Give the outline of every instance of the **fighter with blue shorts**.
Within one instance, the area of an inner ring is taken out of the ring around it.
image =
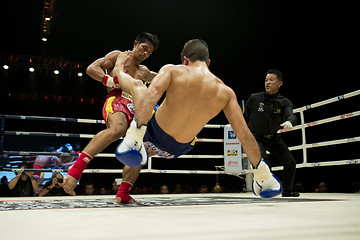
[[[192,148],[191,142],[206,124],[222,111],[225,115],[242,145],[253,168],[254,177],[253,186],[254,193],[264,198],[270,198],[281,194],[282,184],[271,172],[265,161],[261,159],[261,153],[254,137],[248,128],[237,100],[235,92],[209,70],[210,61],[208,47],[205,41],[200,39],[192,39],[185,44],[181,54],[182,65],[176,65],[168,64],[162,67],[148,88],[144,87],[139,81],[132,78],[121,70],[121,66],[113,71],[119,80],[119,85],[134,97],[135,116],[128,129],[124,140],[120,143],[115,152],[117,159],[127,166],[134,168],[141,164],[146,164],[147,156],[145,144],[156,151],[160,155],[167,158],[175,158],[188,151]],[[149,122],[153,106],[159,101],[164,94],[166,95],[155,115]],[[134,175],[132,184],[138,175]]]
[[[155,115],[155,111],[151,119],[148,123],[146,132],[144,136],[143,143],[146,148],[151,150],[161,157],[168,159],[173,159],[185,154],[191,150],[194,146],[196,140],[196,136],[190,143],[180,143],[170,136],[164,131],[161,129],[156,120]]]

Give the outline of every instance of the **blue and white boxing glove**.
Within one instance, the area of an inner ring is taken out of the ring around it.
[[[138,128],[135,118],[132,121],[124,139],[117,147],[115,153],[117,159],[124,164],[130,167],[136,167],[140,165],[144,165],[147,163],[148,157],[146,149],[143,143],[143,138],[147,128],[145,125]]]
[[[263,198],[271,198],[280,195],[282,192],[282,185],[278,178],[273,174],[271,172],[268,166],[262,158],[256,169],[253,169],[254,177],[252,185],[253,189],[253,193],[258,196],[259,195]]]
[[[65,146],[69,152],[73,150],[73,148],[71,144],[67,143],[66,145],[65,143]]]

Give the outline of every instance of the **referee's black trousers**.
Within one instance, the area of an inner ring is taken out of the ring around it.
[[[283,140],[279,134],[269,135],[258,135],[254,134],[259,146],[261,153],[262,158],[266,161],[270,168],[273,166],[279,166],[279,165],[284,167],[282,178],[283,192],[292,192],[294,181],[296,169],[296,161]],[[270,151],[270,154],[267,154],[266,151]]]

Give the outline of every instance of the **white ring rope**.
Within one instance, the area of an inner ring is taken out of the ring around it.
[[[349,160],[328,161],[324,162],[304,163],[298,164],[297,163],[296,168],[314,167],[331,166],[350,165],[356,164],[360,164],[360,159],[351,159]],[[278,166],[276,167],[272,167],[271,171],[283,170],[283,166]]]
[[[52,121],[71,122],[84,123],[101,124],[105,124],[105,120],[85,119],[70,118],[52,117],[34,116],[13,115],[4,115],[6,114],[2,115],[2,118],[9,119],[14,119],[29,120],[33,120]]]
[[[281,129],[277,132],[280,133],[297,130],[304,128],[315,126],[336,121],[346,119],[357,116],[360,116],[360,111],[357,111],[353,112],[336,116],[324,119],[311,122],[295,126],[292,130],[287,130]]]
[[[301,115],[302,124],[296,126],[290,131],[302,129],[303,133],[303,144],[301,145],[289,147],[290,150],[301,150],[306,151],[306,149],[311,148],[327,146],[331,145],[342,144],[360,141],[360,137],[355,137],[307,144],[304,139],[304,134],[305,128],[311,127],[327,123],[354,117],[356,116],[360,116],[360,111],[357,111],[308,123],[304,123],[303,118],[303,112],[309,109],[314,108],[355,96],[360,95],[360,90],[358,90],[353,92],[299,108],[294,109],[294,113],[300,113]],[[1,119],[8,119],[34,120],[49,121],[74,122],[81,123],[105,124],[104,120],[68,118],[51,117],[33,116],[10,115],[1,114]],[[0,135],[33,136],[71,137],[76,138],[87,138],[91,139],[95,136],[91,134],[57,133],[39,132],[13,131],[3,131]],[[151,164],[152,160],[150,157],[149,162],[149,168],[141,171],[145,173],[172,173],[195,174],[225,174],[225,171],[188,170],[167,170],[151,169]],[[307,163],[307,159],[304,157],[303,163],[297,164],[297,168],[306,167],[331,166],[349,164],[360,164],[360,160],[356,159],[335,161],[331,161],[312,163]],[[43,155],[74,156],[78,156],[78,153],[66,153],[44,152],[10,151],[2,151],[3,154],[24,156]],[[122,170],[116,169],[86,169],[83,173],[122,173]],[[201,158],[205,159],[224,158],[224,155],[183,155],[178,158]],[[58,169],[26,169],[36,172],[66,172],[66,170]],[[219,143],[224,142],[224,139],[217,139],[199,138],[196,142],[215,142]],[[225,125],[217,124],[206,124],[203,128],[224,128]],[[98,157],[113,157],[116,155],[112,153],[100,153],[95,156]],[[2,168],[3,170],[14,171],[23,171],[20,169],[6,168]],[[274,167],[273,170],[279,170],[283,167]],[[244,174],[251,172],[248,170],[243,170]],[[280,129],[279,133],[287,132]],[[242,153],[243,158],[247,156]],[[159,156],[155,156],[151,158],[156,158]]]
[[[67,133],[61,133],[41,132],[36,132],[18,131],[4,131],[4,135],[27,136],[34,136],[53,137],[61,137],[80,138],[86,138],[91,139],[96,135],[91,134],[87,134]],[[223,142],[223,139],[213,139],[201,138],[197,138],[196,142]]]
[[[228,174],[227,172],[223,171],[198,170],[173,170],[151,169],[143,169],[142,168],[141,173],[158,173],[179,174]],[[22,172],[58,172],[63,173],[61,172],[66,172],[69,170],[57,169],[32,169],[12,168],[2,168],[3,171]],[[124,171],[121,169],[86,169],[82,172],[85,173],[121,173]],[[240,174],[246,174],[251,172],[251,170],[245,170]]]
[[[32,120],[52,121],[71,122],[84,123],[101,124],[105,124],[105,120],[87,119],[70,118],[54,117],[34,116],[14,115],[1,114],[1,118],[8,119],[30,120]],[[225,125],[215,124],[207,124],[203,127],[206,128],[224,128]]]
[[[308,105],[295,109],[294,108],[294,113],[295,113],[303,111],[310,109],[312,109],[321,106],[331,103],[339,101],[352,97],[359,95],[360,95],[360,90],[356,90],[356,91],[346,94],[331,98],[323,101]]]
[[[34,136],[53,137],[61,137],[80,138],[87,138],[91,139],[96,135],[88,134],[83,134],[65,133],[60,133],[42,132],[36,132],[18,131],[4,131],[4,135],[26,136]]]
[[[299,150],[305,147],[306,148],[311,148],[327,146],[341,144],[349,143],[354,142],[360,141],[360,137],[354,137],[352,138],[340,139],[336,140],[320,142],[315,143],[307,144],[296,146],[289,147],[290,150]]]

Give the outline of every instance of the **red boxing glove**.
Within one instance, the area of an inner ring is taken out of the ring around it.
[[[119,82],[117,77],[112,77],[106,74],[104,77],[102,82],[103,84],[104,85],[108,87],[115,88],[120,88]]]

